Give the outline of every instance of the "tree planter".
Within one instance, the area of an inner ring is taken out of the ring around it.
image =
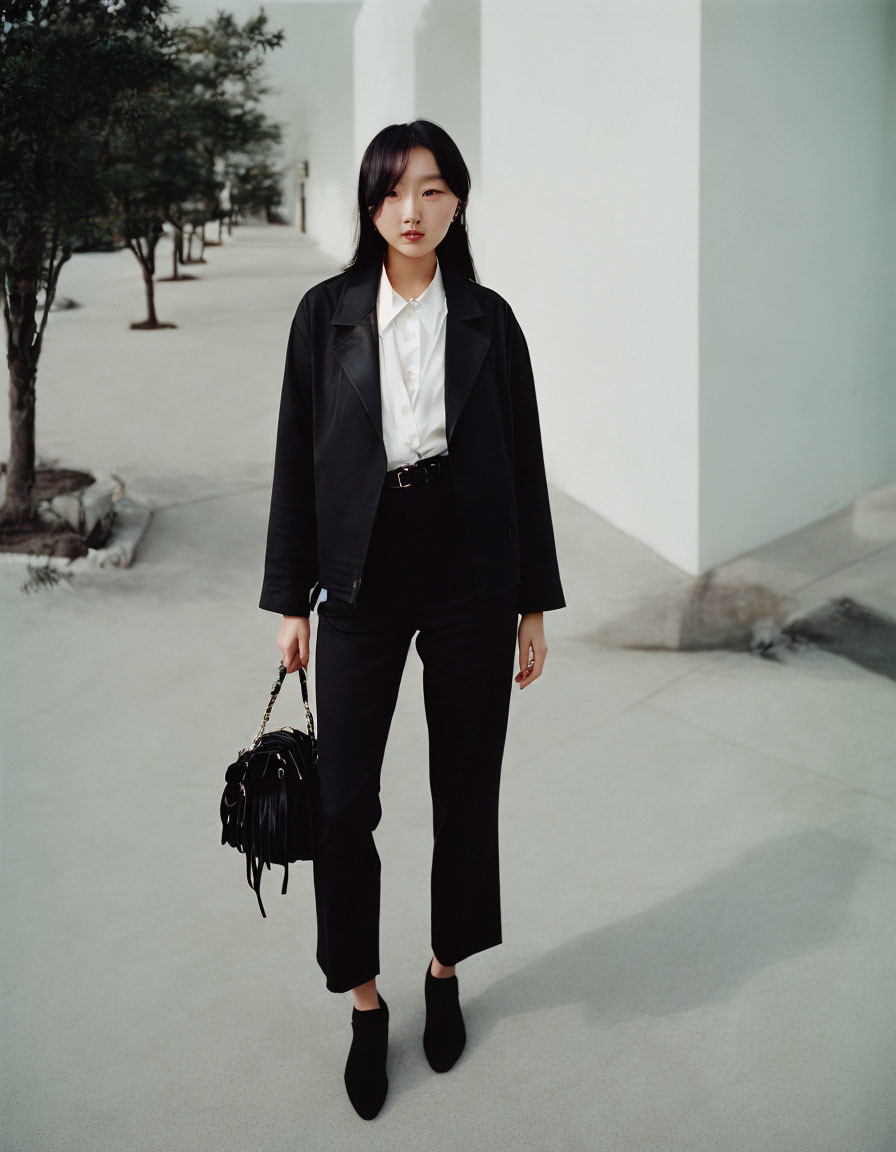
[[[37,518],[49,527],[68,527],[84,539],[86,548],[97,548],[105,546],[111,533],[115,502],[125,494],[122,483],[111,473],[96,473],[87,486],[71,491],[58,493],[49,498],[40,500],[37,507]]]
[[[47,565],[77,570],[84,568],[129,566],[152,514],[152,508],[145,502],[127,498],[123,481],[113,473],[99,470],[89,473],[68,468],[39,467],[35,471],[36,518],[29,524],[0,526],[0,552],[8,560],[46,561]],[[5,495],[5,466],[0,466],[0,503]]]

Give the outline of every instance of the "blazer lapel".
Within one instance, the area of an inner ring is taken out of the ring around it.
[[[336,337],[334,352],[363,404],[379,436],[383,437],[378,336],[376,305],[382,264],[375,264],[362,269],[351,269],[348,273],[331,324],[350,327],[344,338]],[[470,322],[484,315],[468,282],[458,270],[440,261],[447,306],[445,337],[445,392],[446,434],[449,446],[461,412],[492,342]]]
[[[446,265],[441,268],[447,303],[445,356],[445,396],[447,440],[449,444],[461,412],[492,343],[491,339],[471,322],[484,315],[468,280],[452,266]]]
[[[331,321],[332,325],[349,326],[350,330],[344,337],[335,336],[334,352],[368,413],[379,436],[383,437],[380,383],[379,342],[375,307],[381,266],[373,265],[366,268],[348,270],[338,303]]]

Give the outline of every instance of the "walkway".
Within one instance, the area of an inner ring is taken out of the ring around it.
[[[338,269],[288,228],[245,227],[209,254],[196,282],[158,284],[158,315],[177,330],[130,332],[144,313],[140,273],[130,253],[75,255],[59,286],[82,307],[51,316],[38,390],[39,454],[113,469],[158,508],[133,569],[84,574],[55,588],[24,596],[21,570],[0,567],[6,681],[3,687],[4,1102],[1,1145],[13,1152],[329,1152],[446,1150],[450,1152],[891,1152],[896,1145],[896,934],[896,687],[890,679],[806,644],[767,660],[749,653],[621,649],[601,640],[603,625],[636,609],[638,594],[681,576],[559,492],[552,497],[570,608],[546,615],[550,655],[541,681],[513,697],[502,788],[504,943],[458,967],[469,1047],[448,1076],[431,1073],[421,1048],[423,976],[428,955],[430,817],[420,665],[411,652],[387,752],[377,842],[383,865],[381,986],[391,1008],[390,1095],[380,1117],[367,1125],[351,1110],[341,1079],[350,1040],[351,997],[328,994],[315,961],[311,865],[295,865],[282,898],[278,869],[265,876],[263,921],[236,852],[219,844],[218,802],[228,759],[256,733],[278,661],[276,616],[257,610],[276,418],[288,323],[304,289]],[[832,595],[893,587],[880,549],[844,570]],[[299,684],[292,677],[271,722],[298,722]]]

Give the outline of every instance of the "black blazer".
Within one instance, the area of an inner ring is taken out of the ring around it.
[[[297,306],[289,334],[278,422],[263,581],[259,607],[285,615],[308,616],[321,588],[353,604],[356,600],[387,463],[382,424],[376,303],[382,266],[340,272],[308,289]],[[445,340],[445,408],[451,479],[466,528],[477,589],[482,597],[515,587],[520,614],[566,607],[559,573],[546,480],[534,381],[525,337],[509,305],[497,292],[468,279],[450,265],[440,264],[447,305]]]

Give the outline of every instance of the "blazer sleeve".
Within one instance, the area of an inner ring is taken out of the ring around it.
[[[508,304],[508,377],[510,384],[513,418],[514,466],[518,516],[521,574],[521,584],[518,590],[518,610],[520,614],[558,609],[566,606],[559,570],[545,470],[535,385],[527,341],[513,312]]]
[[[293,318],[288,339],[276,437],[275,454],[262,587],[259,608],[285,615],[310,616],[310,592],[318,577],[317,533],[313,459],[312,371],[310,346],[300,303]]]

